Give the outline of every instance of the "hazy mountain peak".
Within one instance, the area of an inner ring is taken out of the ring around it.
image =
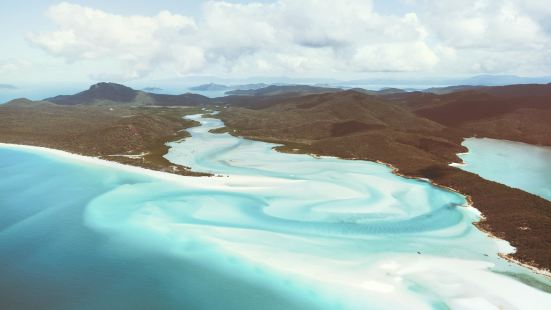
[[[172,95],[151,93],[137,90],[117,83],[102,82],[90,86],[88,89],[73,95],[61,95],[49,98],[43,100],[62,105],[82,105],[123,104],[139,106],[149,105],[168,106],[194,106],[196,105],[210,103],[210,99],[201,95],[193,94]]]
[[[221,91],[231,89],[231,87],[225,85],[213,83],[211,81],[211,83],[199,85],[194,87],[191,87],[190,90],[197,91]]]
[[[88,104],[103,100],[108,100],[110,101],[127,103],[133,101],[138,93],[138,91],[126,86],[117,83],[101,82],[96,84],[91,85],[89,89],[73,95],[63,95],[45,99],[46,100],[58,104],[65,105]]]
[[[100,82],[90,86],[89,90],[107,89],[118,90],[133,90],[133,89],[124,85],[116,83],[110,82]]]

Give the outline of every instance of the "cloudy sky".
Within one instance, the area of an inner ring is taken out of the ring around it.
[[[77,0],[64,2],[44,0],[1,0],[0,8],[2,47],[0,51],[0,83],[55,81],[141,81],[196,75],[206,75],[230,77],[268,76],[318,77],[346,79],[373,77],[382,75],[405,76],[444,76],[490,74],[513,74],[531,76],[551,74],[551,0],[255,0],[196,1],[192,0]]]

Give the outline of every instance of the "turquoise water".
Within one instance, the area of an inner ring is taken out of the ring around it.
[[[460,158],[464,161],[465,165],[458,165],[461,169],[478,174],[483,178],[498,182],[516,188],[529,192],[551,201],[551,147],[536,146],[523,143],[485,138],[467,138],[462,144],[469,149],[469,153],[459,154]]]
[[[545,292],[550,281],[525,269],[499,259],[496,252],[512,250],[507,243],[485,236],[470,224],[478,218],[476,210],[464,206],[465,198],[455,193],[436,188],[426,182],[401,178],[392,174],[387,167],[375,163],[276,153],[272,144],[248,141],[225,134],[212,134],[207,131],[223,125],[219,120],[194,116],[202,125],[191,130],[192,138],[171,145],[168,160],[220,175],[201,178],[173,176],[68,156],[45,150],[0,145],[0,284],[0,308],[19,309],[384,309],[411,308],[417,309],[478,308],[547,309],[551,307],[551,295]],[[538,283],[544,290],[529,286],[526,282]]]

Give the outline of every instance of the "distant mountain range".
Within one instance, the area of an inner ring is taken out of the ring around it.
[[[343,92],[343,88],[302,85],[271,85],[260,88],[233,90],[227,92],[226,97],[210,98],[199,94],[189,93],[177,95],[154,93],[158,88],[147,88],[143,90],[137,90],[120,84],[103,82],[90,86],[87,90],[71,95],[60,95],[42,100],[60,105],[107,105],[111,104],[135,106],[195,106],[213,104],[224,105],[251,106],[274,102],[286,98],[298,97],[307,95]],[[353,88],[347,90],[368,95],[383,97],[388,100],[397,101],[407,101],[411,104],[431,102],[437,98],[442,101],[444,95],[451,95],[463,97],[472,92],[474,97],[482,97],[486,96],[514,98],[527,97],[533,98],[545,96],[551,96],[551,84],[520,84],[505,86],[494,86],[462,85],[427,89],[421,92],[417,91],[410,92],[396,88],[386,88],[376,91],[359,88]],[[218,84],[206,84],[200,89],[222,89]],[[241,86],[258,87],[265,84],[241,85]]]
[[[485,87],[485,86],[462,85],[461,85],[460,85],[455,86],[439,87],[434,87],[423,90],[423,92],[431,93],[439,95],[446,94],[463,91],[477,89]]]
[[[253,90],[263,88],[269,86],[269,84],[261,83],[248,84],[236,85],[226,85],[213,83],[204,84],[188,88],[192,91],[227,91],[225,92],[240,90]]]
[[[501,86],[517,84],[544,84],[551,83],[551,76],[541,77],[521,77],[513,75],[479,75],[459,81],[449,85],[457,85],[461,84],[468,85],[498,86]]]
[[[530,94],[525,92],[528,91],[545,92],[541,95],[548,96],[548,87],[540,87],[537,85],[546,85],[544,84],[512,84],[514,85],[494,86],[472,85],[463,85],[443,87],[437,87],[429,88],[422,91],[439,95],[448,94],[466,91],[477,91],[481,92],[495,95],[499,95],[505,93],[509,96],[524,96]],[[531,95],[537,95],[536,93]]]
[[[254,89],[242,90],[238,90],[230,91],[226,92],[227,95],[240,96],[271,96],[287,94],[301,95],[314,94],[342,91],[342,89],[338,88],[321,87],[305,85],[271,85],[262,88]]]
[[[551,82],[551,76],[537,77],[523,77],[511,75],[480,75],[466,78],[382,78],[365,79],[357,80],[352,80],[334,83],[331,85],[338,85],[347,86],[351,85],[364,87],[385,85],[407,85],[408,88],[422,88],[427,85],[444,86],[466,85],[481,86],[500,86],[518,84],[546,84]]]
[[[512,75],[487,75],[466,76],[460,77],[440,76],[426,77],[415,75],[399,77],[400,76],[377,77],[354,79],[318,78],[300,78],[281,76],[257,76],[246,78],[222,78],[215,76],[193,76],[155,81],[156,85],[169,85],[173,88],[183,85],[192,86],[213,84],[229,86],[238,85],[244,85],[262,83],[269,85],[309,85],[325,87],[342,87],[351,88],[355,87],[379,89],[383,87],[395,87],[416,89],[417,90],[431,86],[474,85],[495,86],[517,84],[545,84],[551,82],[551,76],[527,77]]]
[[[209,104],[224,104],[238,99],[235,98],[247,97],[298,96],[310,94],[342,91],[342,89],[336,88],[328,88],[303,85],[288,85],[280,86],[272,85],[256,89],[250,89],[236,90],[228,92],[231,96],[218,98],[209,98],[200,94],[187,93],[179,95],[159,94],[141,90],[136,90],[120,84],[103,82],[92,85],[89,89],[73,95],[61,95],[44,99],[44,101],[51,102],[60,105],[96,105],[119,104],[138,106],[193,106]],[[204,89],[220,89],[214,84],[209,84],[199,88]],[[238,87],[258,87],[266,85],[264,84],[253,84],[249,85],[241,85]]]
[[[233,89],[229,87],[230,86],[220,84],[210,83],[208,84],[204,84],[197,86],[196,86],[189,88],[192,91],[223,91]]]
[[[396,88],[383,88],[380,90],[376,91],[363,89],[364,88],[353,88],[349,90],[351,90],[366,94],[373,95],[386,95],[388,94],[403,93],[408,91],[402,89]]]

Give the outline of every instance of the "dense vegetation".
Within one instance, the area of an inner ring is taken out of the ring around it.
[[[24,99],[13,101],[0,107],[0,142],[33,145],[59,149],[80,154],[99,157],[115,161],[163,171],[187,175],[199,175],[184,167],[172,164],[162,156],[169,150],[165,142],[182,139],[189,134],[184,129],[197,125],[192,121],[181,119],[185,115],[199,112],[198,108],[159,108],[116,106],[66,106],[56,105],[46,102],[32,102]],[[134,157],[127,155],[144,155]]]

